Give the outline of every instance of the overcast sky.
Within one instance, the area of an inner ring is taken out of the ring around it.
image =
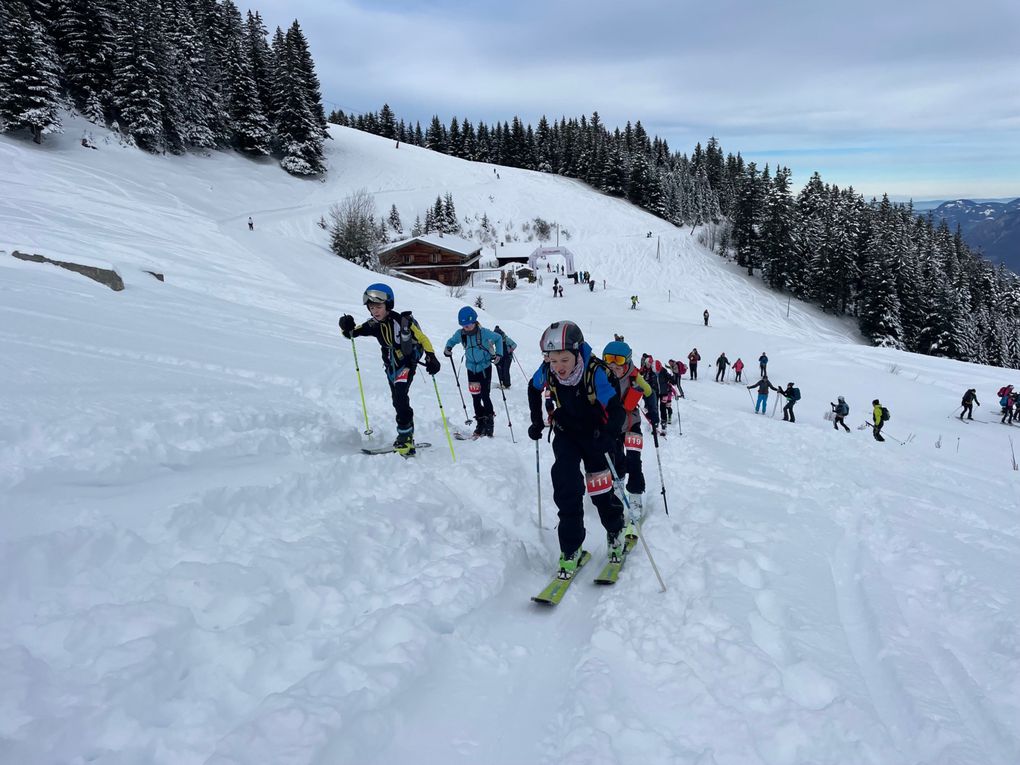
[[[436,113],[447,125],[451,116],[491,122],[518,116],[534,125],[539,116],[577,116],[597,110],[609,128],[640,119],[649,132],[667,139],[674,150],[687,151],[714,134],[727,152],[741,151],[746,160],[790,166],[798,187],[817,169],[826,181],[851,186],[869,196],[886,192],[898,198],[1020,197],[1020,0],[959,2],[900,0],[807,1],[729,0],[627,0],[506,0],[498,3],[457,0],[256,0],[270,30],[297,17],[309,38],[327,107],[353,112],[376,110],[386,101],[404,120],[426,122]]]

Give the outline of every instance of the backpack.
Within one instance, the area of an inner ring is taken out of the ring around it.
[[[845,402],[837,404],[836,409],[836,413],[841,416],[847,416],[849,413],[849,406]]]
[[[686,374],[687,370],[687,366],[682,363],[681,361],[677,361],[676,364],[678,372],[681,375]]]
[[[891,419],[891,415],[889,411],[886,407],[882,406],[881,409],[881,418],[880,422],[885,423]]]
[[[795,387],[792,390],[792,401],[799,401],[801,397],[801,392],[800,394],[799,388]]]
[[[1000,406],[1005,407],[1009,406],[1010,402],[1010,397],[1007,395],[1003,395],[999,402]]]
[[[1008,395],[1010,391],[1008,386],[1004,386],[996,393],[1000,398],[1004,397]]]

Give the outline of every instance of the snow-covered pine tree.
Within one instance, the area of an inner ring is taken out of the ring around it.
[[[52,7],[56,17],[53,24],[53,30],[60,54],[67,89],[76,108],[88,119],[102,125],[112,100],[111,92],[115,18],[104,0],[67,0]]]
[[[153,15],[143,11],[140,0],[123,0],[117,27],[114,58],[113,93],[114,116],[122,132],[144,150],[154,152],[161,150],[164,144],[163,121],[163,104],[160,97],[161,88],[158,58],[151,23]]]
[[[417,237],[422,235],[425,231],[419,213],[416,218],[410,232],[411,237]]]
[[[454,203],[452,193],[448,192],[444,196],[442,203],[442,217],[441,230],[446,234],[459,234],[461,230]]]
[[[796,293],[801,292],[803,270],[799,265],[794,237],[796,212],[789,186],[789,170],[779,167],[771,183],[766,188],[765,208],[761,240],[762,274],[765,281],[771,287]],[[699,175],[706,172],[703,166],[699,171]]]
[[[308,101],[308,89],[303,85],[304,72],[298,49],[294,45],[294,38],[289,32],[285,38],[278,28],[274,36],[273,47],[273,88],[271,95],[275,118],[273,140],[274,149],[281,157],[280,166],[294,175],[310,175],[322,172],[325,168],[321,133],[314,110]]]
[[[276,90],[274,80],[276,69],[273,53],[267,40],[268,31],[258,11],[253,14],[249,9],[245,25],[245,44],[251,69],[251,75],[256,87],[263,113],[270,122],[275,122],[274,95]]]
[[[59,78],[60,66],[50,38],[38,21],[32,19],[25,5],[19,0],[0,1],[0,132],[10,132],[25,128],[31,132],[34,142],[41,143],[44,135],[61,131],[59,110],[62,100]]]
[[[328,138],[327,124],[322,103],[320,83],[316,73],[314,64],[307,41],[296,18],[286,32],[287,42],[292,51],[293,60],[298,69],[305,93],[305,101],[322,139]]]
[[[864,292],[862,296],[859,318],[859,325],[862,333],[878,346],[898,348],[903,348],[903,335],[900,319],[901,307],[897,290],[896,255],[895,248],[897,241],[895,234],[892,207],[887,196],[883,196],[882,204],[873,213],[870,234],[864,255],[863,280]]]
[[[397,234],[403,236],[403,231],[402,224],[399,213],[394,203],[391,207],[387,221],[391,229]]]

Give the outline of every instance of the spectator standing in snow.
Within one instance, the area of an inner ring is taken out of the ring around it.
[[[759,358],[760,374],[761,377],[765,377],[767,375],[767,371],[768,357],[764,351]]]
[[[755,406],[755,413],[758,413],[760,409],[762,415],[767,414],[767,403],[769,390],[773,390],[778,391],[779,389],[772,385],[765,375],[759,381],[753,384],[746,386],[749,389],[757,387],[758,391],[758,395]]]
[[[729,365],[729,362],[724,352],[716,360],[717,371],[715,379],[716,382],[725,381],[726,370]]]
[[[967,414],[969,420],[973,420],[973,407],[975,403],[980,407],[980,403],[976,397],[976,389],[972,388],[966,391],[961,402],[962,410],[959,416],[961,420],[964,419],[964,414]]]
[[[701,357],[697,350],[696,346],[688,355],[690,374],[690,380],[697,380],[697,367]]]
[[[703,313],[704,325],[707,327],[709,323],[709,313],[708,309],[705,309]]]
[[[250,231],[254,231],[254,224],[253,220],[251,216],[249,216],[247,223]]]

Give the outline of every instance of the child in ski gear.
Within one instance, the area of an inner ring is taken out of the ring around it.
[[[339,318],[339,325],[342,335],[349,339],[362,336],[372,336],[378,340],[395,411],[397,434],[394,446],[404,457],[415,454],[413,435],[414,429],[414,413],[409,401],[409,390],[420,359],[424,357],[427,373],[434,376],[442,368],[431,343],[414,318],[411,311],[394,312],[394,293],[388,285],[374,282],[363,292],[363,302],[372,317],[356,327],[354,318],[346,313]]]
[[[674,378],[674,382],[677,389],[677,394],[679,398],[685,398],[685,394],[682,388],[682,377],[687,371],[687,367],[679,360],[670,360],[669,363]]]
[[[697,380],[697,368],[698,362],[702,359],[695,346],[688,355],[690,374],[690,380]]]
[[[660,435],[666,436],[666,426],[672,422],[673,378],[668,368],[663,367],[660,361],[655,361],[655,372],[659,401],[659,421],[661,428]]]
[[[962,410],[959,416],[961,420],[964,419],[964,414],[968,415],[968,419],[973,420],[973,407],[975,403],[980,407],[980,403],[976,397],[976,389],[972,388],[966,391],[961,402]]]
[[[704,324],[707,328],[709,321],[709,312],[706,308],[703,313],[703,316]]]
[[[646,486],[641,463],[641,453],[643,442],[640,406],[643,399],[647,416],[654,429],[658,421],[655,411],[655,400],[652,388],[632,363],[632,351],[629,345],[621,341],[614,341],[606,345],[602,357],[618,381],[622,406],[626,414],[620,436],[616,441],[611,455],[620,480],[627,476],[626,489],[629,495],[630,515],[625,536],[636,535],[636,525],[640,518],[643,502],[643,495]]]
[[[726,371],[729,364],[729,361],[723,352],[716,361],[717,371],[715,379],[716,382],[725,381]]]
[[[735,373],[735,382],[741,382],[741,374],[744,367],[742,360],[739,357],[733,365],[733,369]]]
[[[497,324],[492,331],[501,336],[503,343],[503,352],[500,363],[496,366],[500,383],[503,388],[508,389],[511,387],[511,364],[513,359],[513,355],[517,345]]]
[[[778,391],[779,389],[772,385],[765,375],[759,381],[753,384],[746,386],[749,390],[756,387],[758,388],[758,395],[755,406],[755,413],[758,413],[760,408],[762,415],[767,414],[767,403],[769,390],[773,390]]]
[[[873,428],[872,428],[874,439],[883,443],[885,439],[881,435],[881,430],[885,423],[889,418],[888,410],[880,404],[880,400],[876,399],[873,402]]]
[[[560,547],[559,576],[567,580],[574,575],[585,538],[583,496],[586,488],[605,528],[611,558],[622,557],[624,517],[622,500],[615,493],[606,455],[611,452],[626,420],[617,380],[601,358],[593,355],[579,327],[573,321],[554,322],[543,334],[539,345],[546,358],[535,372],[528,389],[531,424],[527,433],[534,441],[541,438],[544,426],[542,391],[547,387],[555,407],[550,417],[554,437],[552,443],[555,458],[551,471],[553,494],[559,517],[558,533]]]
[[[768,357],[764,351],[759,358],[760,374],[761,377],[767,377],[767,371]]]
[[[845,424],[845,418],[849,413],[849,407],[845,400],[844,396],[839,395],[836,403],[829,402],[833,412],[835,414],[833,427],[837,430],[841,425],[846,432],[850,432],[850,428]]]
[[[633,310],[637,308],[638,301],[638,297],[637,295],[633,295],[630,299],[631,299],[631,309]]]
[[[479,324],[476,311],[469,306],[465,306],[458,312],[458,322],[462,327],[452,335],[445,345],[444,355],[451,358],[453,345],[460,344],[465,348],[465,366],[467,370],[468,386],[472,399],[477,424],[474,433],[475,437],[487,436],[492,438],[494,426],[494,409],[490,396],[492,373],[491,364],[500,364],[503,351],[503,340],[501,335],[484,328]]]
[[[777,388],[778,393],[786,399],[783,409],[783,417],[784,421],[795,422],[794,410],[794,406],[801,396],[799,389],[795,387],[793,382],[789,382],[785,389]]]

